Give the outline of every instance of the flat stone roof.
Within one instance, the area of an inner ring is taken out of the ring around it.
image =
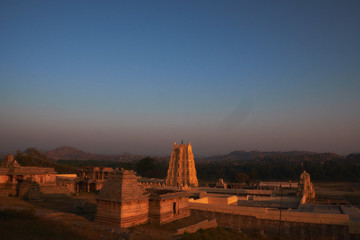
[[[340,208],[340,206],[327,205],[319,204],[302,204],[304,205],[300,205],[298,209],[296,209],[296,211],[301,212],[306,212],[321,213],[338,214],[342,214],[342,212]]]
[[[150,199],[159,200],[171,199],[190,196],[190,194],[189,192],[181,191],[167,190],[163,189],[159,190],[155,189],[149,189],[148,192],[150,192]]]
[[[27,167],[25,166],[21,166],[19,167],[15,167],[11,168],[5,167],[0,167],[0,175],[32,175],[51,174],[57,174],[57,173],[54,169],[54,168],[33,167],[31,166]]]

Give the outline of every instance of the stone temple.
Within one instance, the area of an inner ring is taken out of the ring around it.
[[[189,202],[188,201],[189,193],[184,191],[180,191],[161,189],[142,189],[138,182],[134,171],[121,169],[120,171],[115,171],[105,183],[99,194],[97,201],[97,214],[95,220],[97,222],[103,223],[122,228],[126,228],[148,222],[148,221],[160,224],[166,223],[190,216]]]
[[[149,205],[149,199],[148,201],[149,194],[143,192],[137,182],[137,179],[133,171],[123,170],[114,174],[104,185],[97,200],[97,214],[95,221],[117,226],[125,228],[137,225],[148,221]]]
[[[178,144],[174,143],[173,149],[170,160],[169,165],[166,181],[166,186],[176,186],[180,188],[187,187],[198,187],[198,181],[196,173],[194,158],[192,151],[191,143],[190,142],[187,144],[182,144],[184,143]]]

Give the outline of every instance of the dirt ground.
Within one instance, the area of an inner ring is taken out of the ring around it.
[[[163,240],[174,239],[178,238],[174,234],[177,228],[193,224],[205,219],[203,216],[193,216],[163,225],[151,223],[141,225],[127,229],[116,228],[102,224],[99,224],[93,221],[96,214],[96,195],[91,193],[85,193],[75,197],[70,197],[65,195],[49,197],[39,201],[26,201],[16,197],[0,197],[0,210],[8,209],[9,208],[18,210],[25,209],[33,209],[36,215],[42,219],[50,221],[62,222],[66,228],[74,229],[85,239],[112,239],[151,240]]]
[[[74,209],[72,205],[73,199],[69,197],[52,198],[39,201],[26,201],[16,197],[0,197],[0,210],[9,209],[9,208],[17,210],[28,209],[32,209],[36,215],[42,220],[55,223],[58,222],[63,225],[64,229],[72,231],[86,239],[126,239],[124,232],[94,222],[89,220],[87,214],[83,214],[83,213]],[[20,236],[16,237],[11,239],[27,239]]]

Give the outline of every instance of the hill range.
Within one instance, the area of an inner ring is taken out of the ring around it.
[[[139,160],[145,157],[146,156],[140,155],[136,155],[128,153],[118,154],[112,155],[100,154],[96,154],[85,152],[76,148],[68,146],[62,146],[50,151],[45,152],[46,155],[49,159],[57,161],[58,160],[78,160],[82,161],[89,160],[105,160],[122,161],[126,161]]]

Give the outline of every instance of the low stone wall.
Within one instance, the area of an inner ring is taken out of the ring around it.
[[[360,235],[354,235],[355,231],[349,229],[357,226],[350,224],[349,216],[346,214],[336,214],[316,213],[300,212],[284,210],[281,211],[281,222],[280,219],[280,211],[276,209],[236,206],[216,206],[214,205],[190,202],[189,204],[192,214],[200,214],[207,217],[208,219],[215,218],[219,226],[252,231],[262,232],[266,235],[278,236],[279,232],[279,224],[280,226],[280,235],[286,239],[305,240],[309,239],[328,240],[342,239],[347,240],[360,239]]]
[[[256,201],[265,201],[278,200],[289,201],[299,202],[300,200],[300,198],[298,197],[279,196],[255,196],[257,195],[253,196],[253,200]]]
[[[238,201],[238,197],[236,196],[218,197],[208,196],[206,197],[200,198],[195,200],[193,199],[189,199],[189,202],[201,203],[219,205],[229,205]]]
[[[240,215],[254,217],[259,219],[270,220],[274,220],[279,221],[280,217],[280,210],[278,209],[256,207],[234,206],[222,206],[210,204],[197,203],[193,202],[189,202],[190,209],[193,209],[207,211]],[[322,224],[348,225],[349,225],[349,219],[348,215],[344,214],[335,214],[319,213],[303,212],[299,212],[291,210],[281,210],[281,216],[282,220],[286,221],[307,223]]]
[[[316,239],[317,240],[360,240],[360,235],[353,235],[349,234],[349,227],[344,225],[317,224],[289,222],[287,221],[281,221],[280,235],[283,239],[302,240]],[[256,232],[271,236],[279,236],[279,221],[259,219],[253,217],[241,215],[225,213],[197,210],[191,209],[192,214],[200,214],[208,218],[215,218],[217,222],[218,226],[236,229],[246,232]]]
[[[269,196],[273,194],[273,191],[271,190],[267,190],[249,189],[231,189],[213,188],[206,188],[201,187],[197,188],[197,191],[204,191],[208,193],[215,193],[228,194],[240,196],[253,195]]]
[[[217,224],[216,219],[213,219],[209,220],[205,220],[195,224],[181,228],[177,229],[176,234],[178,235],[182,234],[186,232],[191,233],[193,233],[199,230],[200,229],[204,229],[213,228],[217,227]]]
[[[188,206],[188,199],[189,198],[185,197],[178,198],[162,199],[163,200],[150,199],[149,204],[149,217],[150,221],[155,222],[157,222],[161,224],[173,221],[190,216],[190,210]],[[175,203],[175,213],[173,208]]]

